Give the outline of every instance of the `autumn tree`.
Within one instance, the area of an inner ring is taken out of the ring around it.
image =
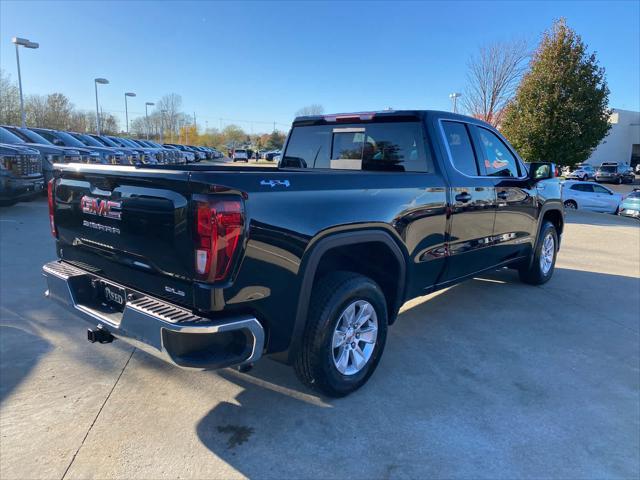
[[[467,85],[462,100],[463,105],[470,115],[496,126],[500,124],[507,103],[512,99],[520,79],[525,70],[528,56],[527,44],[523,41],[513,41],[511,42],[501,42],[481,47],[477,54],[473,55],[468,61]]]
[[[267,148],[272,149],[279,149],[283,147],[285,139],[285,135],[275,129],[270,135],[266,143]]]
[[[564,19],[559,19],[544,35],[534,54],[529,71],[523,78],[517,90],[515,98],[507,108],[501,130],[527,161],[551,161],[561,165],[573,165],[587,160],[593,150],[607,134],[610,128],[608,102],[609,89],[606,82],[604,68],[599,66],[595,53],[590,53],[579,35],[567,25]]]

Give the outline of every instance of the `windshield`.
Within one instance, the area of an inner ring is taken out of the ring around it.
[[[58,131],[56,132],[52,132],[52,135],[60,139],[66,146],[81,147],[86,147],[82,142],[75,138],[71,135],[65,132]]]
[[[73,136],[82,142],[87,146],[101,147],[105,146],[92,137],[88,135],[82,134],[74,134]]]
[[[635,192],[631,192],[627,197],[627,199],[640,199],[640,191],[633,191]]]
[[[110,137],[111,142],[112,141],[118,145],[137,149],[141,147],[140,146],[126,139],[118,137]]]
[[[117,147],[119,146],[107,138],[102,137],[98,137],[91,135],[91,139],[92,138],[98,142],[103,146],[112,147]]]
[[[0,143],[15,144],[20,144],[25,143],[25,141],[17,136],[6,129],[0,127]]]
[[[614,166],[602,166],[601,165],[600,170],[604,172],[609,172],[611,173],[616,171],[616,167]]]
[[[21,138],[26,142],[41,144],[48,145],[52,145],[52,143],[37,133],[27,129],[17,128],[10,130],[13,134]]]

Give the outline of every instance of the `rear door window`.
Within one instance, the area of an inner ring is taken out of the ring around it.
[[[465,124],[460,122],[444,121],[442,123],[446,140],[451,156],[451,160],[455,168],[460,172],[468,176],[479,176],[478,168],[476,158],[468,130]]]
[[[431,171],[431,157],[425,147],[425,141],[421,124],[417,122],[400,122],[396,123],[380,123],[364,124],[305,126],[293,127],[287,147],[281,163],[281,167],[349,169],[369,171],[422,172]]]
[[[589,184],[575,184],[571,186],[571,190],[582,192],[592,193],[593,191],[593,186]]]
[[[597,193],[610,195],[611,193],[609,190],[604,187],[600,185],[593,185],[592,187],[594,192]]]

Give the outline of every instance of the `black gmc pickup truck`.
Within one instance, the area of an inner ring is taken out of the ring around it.
[[[277,168],[225,165],[164,165],[145,167],[73,164],[58,165],[58,174],[49,184],[50,223],[59,259],[42,267],[48,283],[47,294],[93,325],[88,332],[89,340],[107,343],[117,337],[182,367],[208,369],[235,365],[245,369],[265,354],[293,365],[302,382],[330,396],[343,396],[364,385],[383,355],[388,326],[393,324],[404,301],[463,281],[484,271],[507,266],[517,269],[523,282],[541,285],[552,276],[564,223],[560,189],[552,163],[524,164],[511,146],[495,129],[480,121],[460,115],[434,111],[389,111],[296,118]]]

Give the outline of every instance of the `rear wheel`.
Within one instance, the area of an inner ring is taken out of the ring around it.
[[[540,285],[546,283],[553,275],[558,247],[558,236],[554,225],[550,221],[545,221],[541,229],[535,249],[533,252],[533,258],[519,269],[519,278],[525,283],[536,285]]]
[[[571,209],[576,210],[578,207],[576,202],[572,200],[568,200],[564,202],[564,207],[567,209]]]
[[[379,286],[372,279],[352,272],[334,272],[320,279],[314,289],[310,304],[309,314],[301,348],[294,362],[294,367],[297,375],[304,384],[332,397],[342,397],[356,390],[365,384],[376,368],[384,349],[387,330],[387,311],[385,298]]]

